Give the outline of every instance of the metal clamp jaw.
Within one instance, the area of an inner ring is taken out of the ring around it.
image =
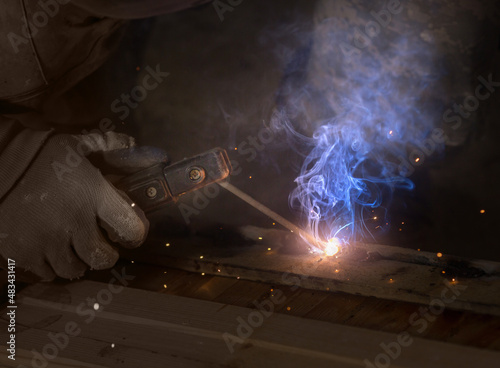
[[[159,164],[138,172],[122,179],[118,182],[117,187],[125,192],[143,211],[148,212],[158,209],[169,202],[174,201],[183,194],[199,189],[213,183],[223,180],[229,176],[231,172],[231,165],[225,149],[216,148],[206,152],[173,164],[169,166],[165,164]]]

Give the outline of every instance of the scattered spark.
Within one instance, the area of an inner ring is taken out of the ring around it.
[[[258,237],[259,240],[263,240],[263,238],[262,237]]]
[[[275,223],[273,221],[273,226],[275,226]]]
[[[324,252],[326,256],[333,256],[339,251],[340,243],[338,239],[339,238],[332,238],[327,242],[325,247]]]
[[[219,269],[217,269],[217,272],[221,272],[221,270]]]
[[[376,216],[372,218],[374,219],[372,220],[377,220],[378,217]]]
[[[164,271],[164,274],[167,274],[167,271]]]
[[[443,270],[442,273],[443,274],[447,273]]]
[[[200,259],[203,259],[205,257],[202,255],[201,254]]]
[[[249,176],[249,179],[252,179],[252,176]]]
[[[483,208],[481,211],[480,209],[480,213],[483,214],[486,212]]]
[[[269,251],[271,251],[271,248],[266,249]]]
[[[291,307],[287,306],[286,310],[287,308],[287,311],[289,311],[291,310]]]
[[[205,273],[203,272],[200,274],[203,276],[205,276]]]
[[[442,257],[444,255],[440,252],[438,252],[437,255],[438,258]]]
[[[270,291],[273,292],[274,290],[275,289],[271,288]]]
[[[455,282],[457,280],[454,278],[452,278],[452,282]]]
[[[166,243],[165,246],[168,247],[170,246],[170,243]]]
[[[404,222],[400,223],[403,225],[406,223]]]
[[[422,251],[419,249],[417,249],[417,251]]]
[[[420,160],[421,159],[417,157],[415,160],[415,162],[419,162]]]
[[[237,280],[241,279],[240,278],[240,276],[237,276]]]
[[[132,263],[134,263],[133,259],[131,262]]]
[[[100,307],[99,303],[94,303],[94,307],[93,305],[94,310],[96,310],[97,311]]]
[[[390,133],[388,134],[393,135],[393,131],[392,130],[388,132]]]
[[[236,147],[234,148],[235,152],[238,148]]]
[[[163,285],[166,290],[167,286],[167,285],[165,284]]]
[[[399,227],[399,231],[402,231],[401,227],[400,229]]]
[[[114,348],[115,346],[115,344],[113,342],[111,345],[111,348]]]
[[[337,269],[336,268],[335,273],[339,273],[339,269]]]
[[[131,207],[135,207],[135,205],[137,204],[133,203],[132,202]]]
[[[326,290],[329,291],[330,289],[331,288],[327,287]]]

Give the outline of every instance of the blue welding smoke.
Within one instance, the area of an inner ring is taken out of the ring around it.
[[[292,146],[308,150],[296,180],[297,186],[290,196],[291,207],[300,209],[306,218],[308,230],[318,238],[326,240],[336,237],[346,242],[370,236],[375,228],[383,229],[389,227],[388,206],[396,189],[413,189],[414,185],[409,176],[413,165],[420,165],[426,157],[413,157],[411,163],[408,154],[414,147],[420,147],[439,123],[444,97],[440,87],[440,79],[444,73],[436,50],[413,34],[389,32],[371,41],[365,48],[353,47],[352,31],[342,31],[340,20],[326,19],[314,30],[311,45],[305,47],[291,65],[290,75],[303,68],[308,72],[300,81],[296,76],[285,82],[281,91],[282,109],[273,118],[273,126],[286,134]],[[433,152],[440,152],[443,146],[434,146]],[[307,59],[306,64],[299,59]]]

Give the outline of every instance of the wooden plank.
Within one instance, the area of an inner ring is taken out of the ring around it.
[[[13,368],[32,367],[32,362],[33,356],[32,352],[22,349],[17,349],[16,354],[16,360],[14,361],[8,359],[4,354],[0,354],[0,362],[2,368]],[[62,358],[59,357],[55,359],[50,361],[50,366],[48,367],[55,368],[108,368],[108,367],[77,361],[72,359]]]
[[[263,320],[241,344],[234,344],[235,352],[231,354],[223,338],[224,333],[236,334],[240,318],[248,321],[252,309],[134,289],[126,288],[115,294],[109,303],[101,306],[94,320],[87,324],[77,312],[77,307],[88,299],[103,294],[109,285],[88,281],[83,281],[64,285],[38,284],[25,289],[18,297],[18,326],[24,326],[17,334],[18,347],[23,355],[32,349],[42,349],[49,342],[47,333],[60,333],[69,322],[76,322],[82,331],[77,337],[71,337],[67,347],[59,352],[57,360],[64,359],[85,363],[89,367],[99,366],[114,367],[181,367],[215,366],[240,367],[273,367],[277,366],[298,367],[310,366],[321,367],[361,367],[366,365],[365,358],[371,361],[384,352],[379,344],[397,340],[396,334],[344,326],[274,313]],[[391,366],[398,367],[444,367],[494,366],[500,360],[500,353],[426,340],[414,336],[411,346],[401,348],[401,353]],[[1,351],[0,362],[14,366],[6,359],[6,351]],[[0,331],[7,331],[3,320]]]
[[[131,287],[157,291],[161,289],[162,293],[211,301],[243,307],[254,308],[254,301],[258,302],[269,298],[275,288],[281,289],[291,309],[277,308],[279,312],[298,317],[303,317],[322,321],[396,333],[407,331],[413,335],[430,339],[495,350],[500,350],[500,317],[446,309],[441,314],[434,316],[435,319],[424,332],[418,332],[418,326],[412,326],[408,319],[423,306],[417,304],[398,301],[393,301],[336,292],[312,290],[245,280],[194,273],[173,269],[167,269],[139,263],[128,264],[122,260],[116,269],[126,266],[127,272],[137,277],[129,283]],[[105,282],[109,281],[110,275],[109,270],[90,273],[91,280]],[[198,293],[195,286],[201,285],[210,292]],[[168,288],[164,289],[154,285],[163,284],[168,278]],[[238,281],[226,289],[228,280]],[[316,305],[311,309],[306,307],[312,303]],[[221,288],[225,290],[217,296]],[[190,286],[184,281],[189,280]]]

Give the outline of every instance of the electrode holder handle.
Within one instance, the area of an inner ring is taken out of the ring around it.
[[[122,179],[115,185],[126,193],[134,202],[138,206],[145,212],[150,212],[159,209],[170,202],[175,201],[182,195],[220,181],[226,179],[230,174],[232,170],[228,156],[225,150],[220,148],[216,148],[211,150],[168,166],[165,164],[159,164],[140,171]]]

